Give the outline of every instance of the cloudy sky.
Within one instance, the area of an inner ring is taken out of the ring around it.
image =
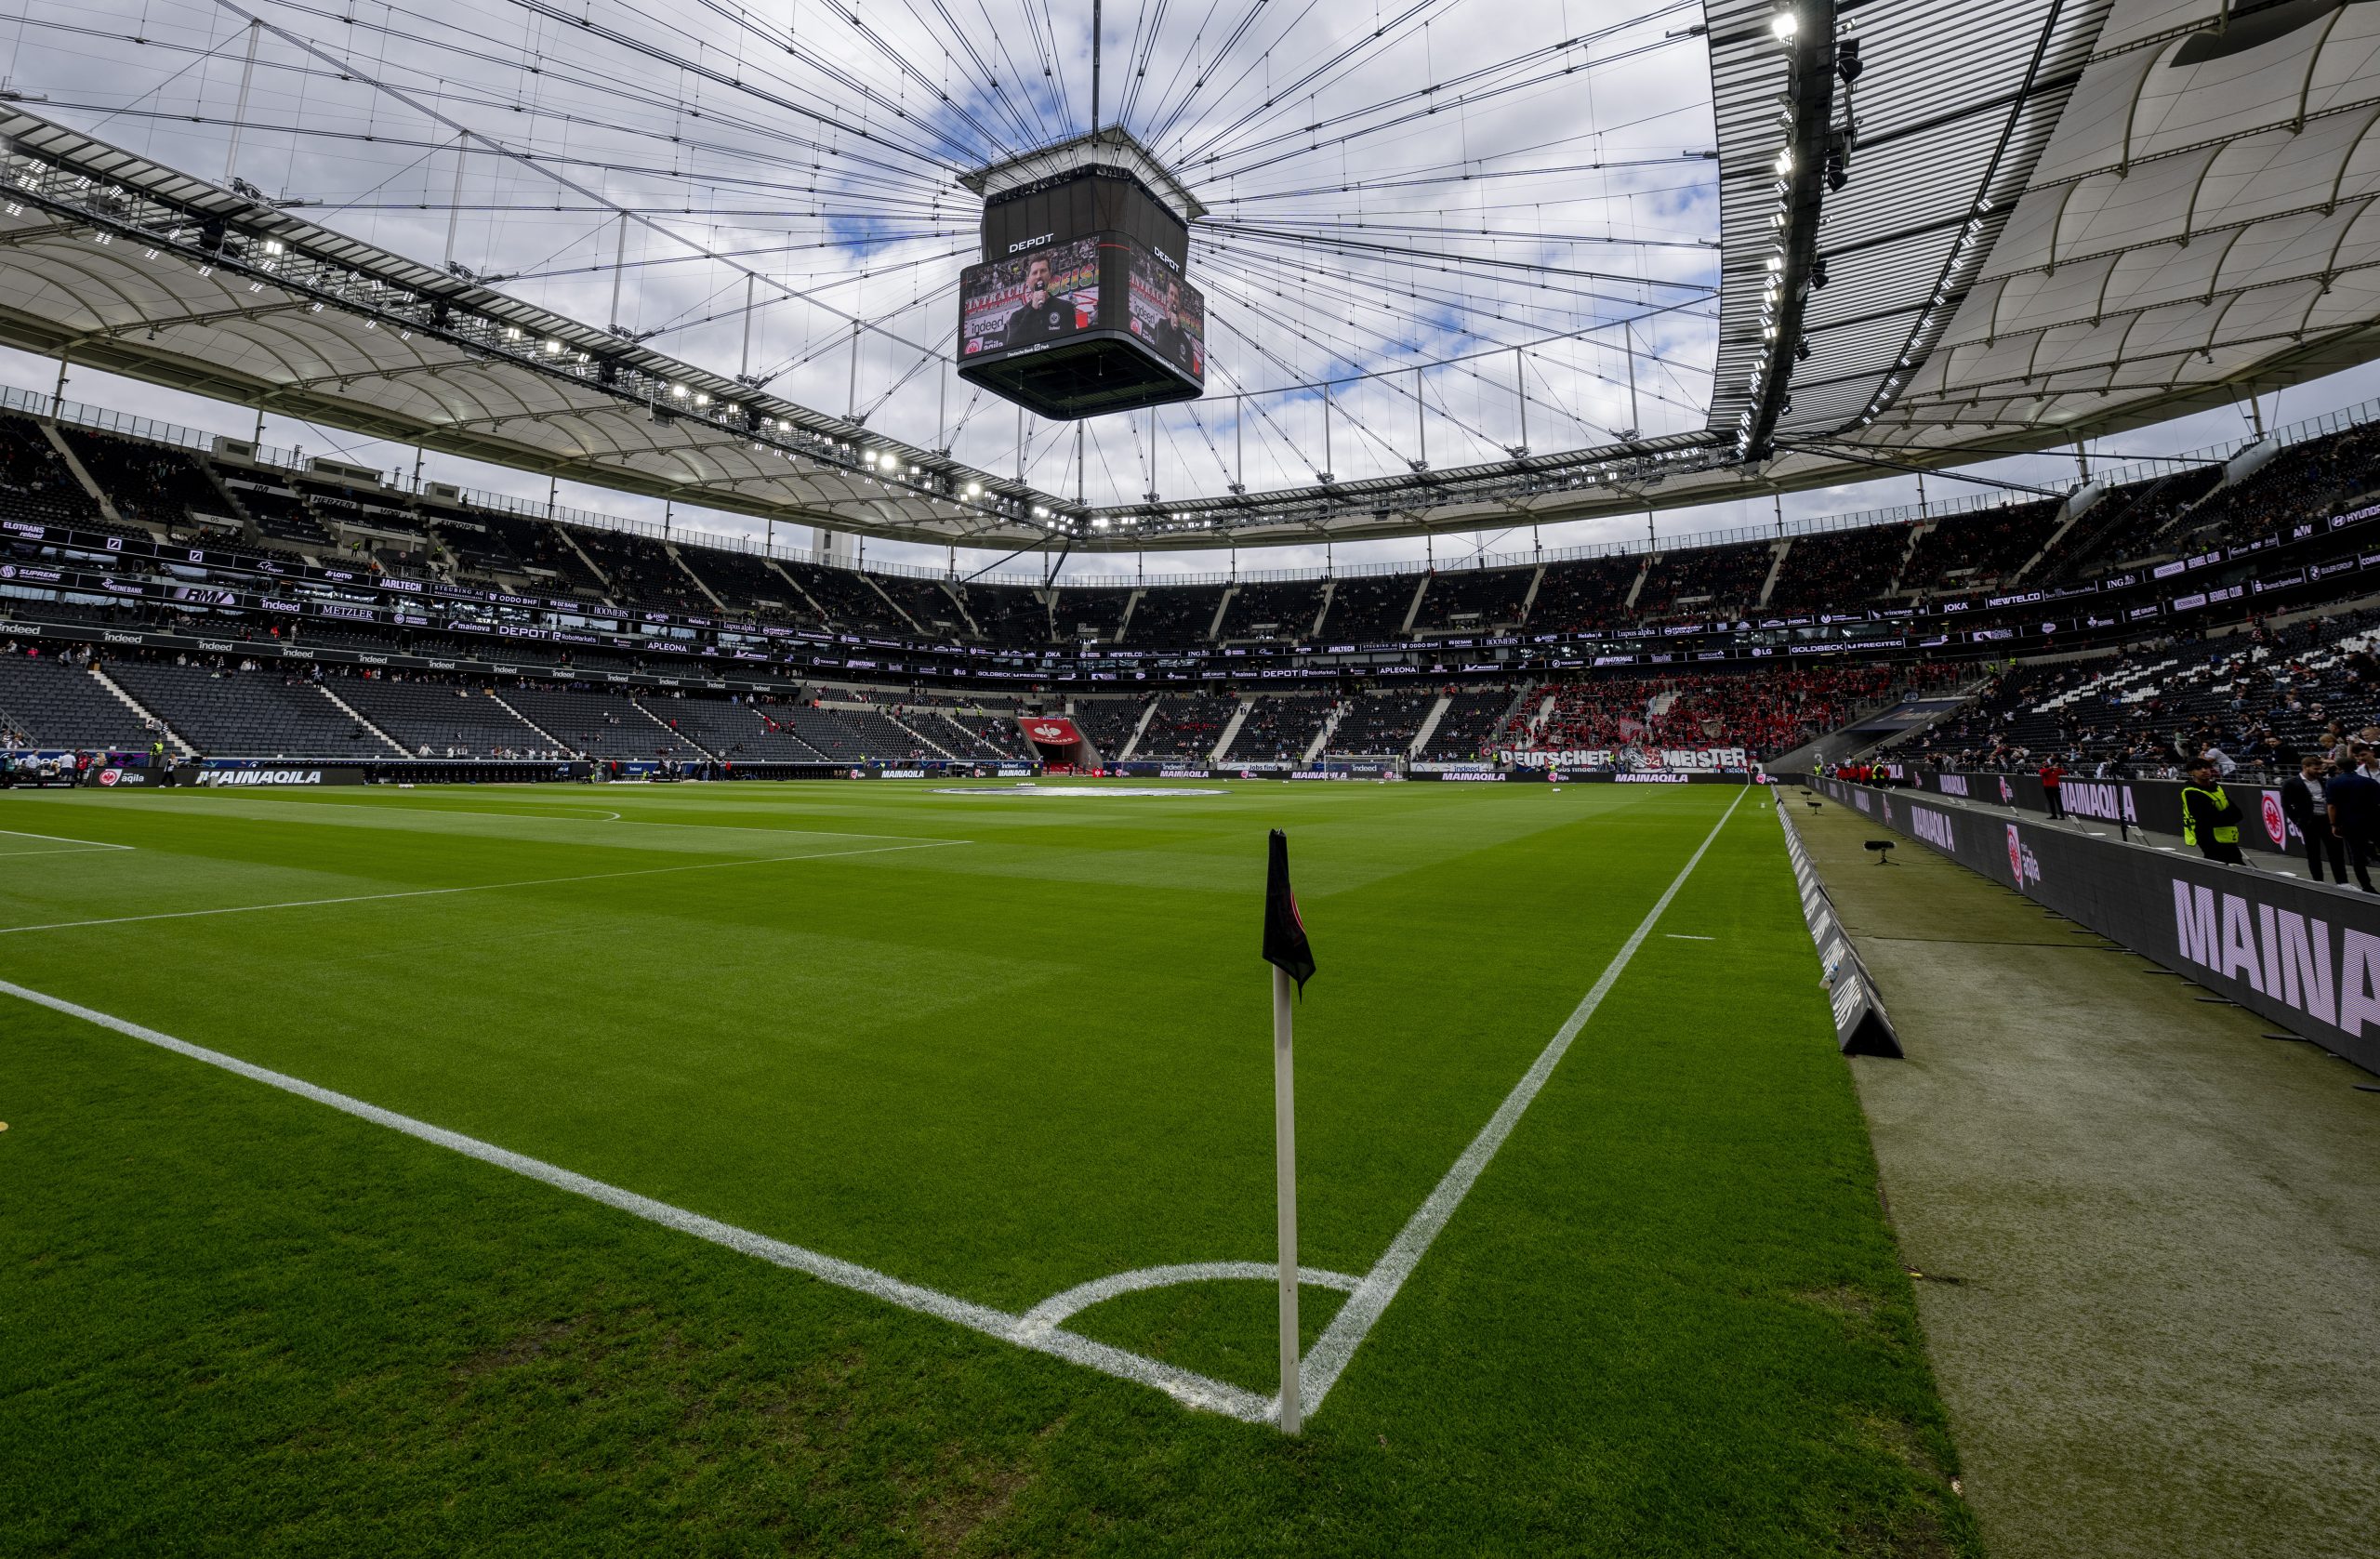
[[[1693,0],[1120,0],[1104,7],[1099,116],[1140,135],[1210,209],[1194,234],[1190,274],[1209,297],[1210,370],[1203,401],[1086,423],[1079,466],[1073,427],[1023,417],[949,372],[959,269],[973,258],[978,205],[955,180],[967,170],[1091,126],[1091,8],[1086,0],[775,0],[642,1],[24,0],[0,33],[7,84],[52,116],[205,178],[239,177],[319,222],[430,263],[455,263],[536,304],[642,335],[653,347],[917,443],[1097,503],[1288,484],[1483,460],[1522,443],[1540,451],[1701,427],[1710,377],[1715,215],[1707,68]],[[75,375],[69,397],[211,429],[248,432],[247,413],[88,372]],[[1606,522],[1436,541],[1440,553],[1555,547],[1642,530]],[[272,418],[267,441],[410,469],[413,452]],[[2234,439],[2246,423],[2228,411],[2109,443],[2165,454]],[[1789,498],[1788,515],[1881,507],[1916,495],[1899,480]],[[432,455],[430,477],[543,498],[543,480]],[[1766,502],[1659,516],[1663,535],[1769,522]],[[2355,376],[2283,396],[2284,418],[2332,408],[2369,388]],[[56,364],[0,352],[0,378],[47,392]],[[645,516],[658,506],[598,491],[565,489],[564,503]],[[1420,540],[1340,548],[1343,561],[1419,554]],[[1320,548],[1273,548],[1247,566],[1319,563]],[[926,549],[870,542],[869,557],[942,562]],[[1214,556],[1164,554],[1150,570],[1218,567]],[[1991,468],[2062,479],[2072,463],[2029,461]],[[1096,556],[1068,573],[1114,573],[1132,560]],[[734,516],[687,514],[698,526],[754,528]]]

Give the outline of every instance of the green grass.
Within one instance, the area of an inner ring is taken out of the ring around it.
[[[1976,1552],[1913,1315],[1772,814],[1757,793],[1735,815],[1299,1441],[735,1254],[47,1010],[0,997],[0,1552],[91,1553],[539,1552],[1935,1554]],[[1256,958],[1265,828],[1285,826],[1322,971],[1298,1012],[1302,1255],[1309,1266],[1368,1271],[1736,797],[1730,788],[1241,786],[1220,797],[1035,799],[883,784],[314,793],[0,793],[0,828],[133,845],[88,854],[0,833],[0,928],[410,892],[412,897],[0,933],[1,977],[758,1232],[1012,1313],[1087,1279],[1169,1262],[1269,1259],[1274,1214],[1267,971]],[[1078,1315],[1081,1333],[1263,1393],[1274,1389],[1271,1288],[1243,1282],[1144,1291]],[[1309,1337],[1340,1296],[1307,1290]]]

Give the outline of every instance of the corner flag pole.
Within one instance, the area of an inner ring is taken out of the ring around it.
[[[1276,1198],[1279,1291],[1280,1430],[1287,1434],[1300,1433],[1302,1418],[1299,1377],[1299,1312],[1292,1050],[1291,984],[1301,991],[1316,968],[1289,881],[1286,835],[1276,828],[1270,833],[1263,957],[1273,967],[1273,994],[1276,1133]]]
[[[1300,1344],[1290,975],[1277,965],[1272,970],[1276,1130],[1276,1182],[1279,1302],[1280,1431],[1292,1436],[1302,1431],[1302,1408],[1299,1372]]]

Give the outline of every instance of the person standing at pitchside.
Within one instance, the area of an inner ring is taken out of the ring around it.
[[[2065,772],[2054,758],[2043,764],[2038,773],[2044,792],[2047,817],[2051,820],[2060,820],[2067,816],[2062,802],[2062,779]]]
[[[2181,792],[2184,842],[2199,849],[2204,858],[2227,864],[2245,865],[2239,843],[2241,813],[2215,777],[2215,762],[2203,755],[2187,764],[2188,780]],[[2380,783],[2373,787],[2380,792]]]

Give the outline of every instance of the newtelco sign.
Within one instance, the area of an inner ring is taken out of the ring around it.
[[[2044,826],[1967,805],[1818,779],[1816,788],[1945,855],[2366,1068],[2380,1073],[2380,899],[2067,829]]]

